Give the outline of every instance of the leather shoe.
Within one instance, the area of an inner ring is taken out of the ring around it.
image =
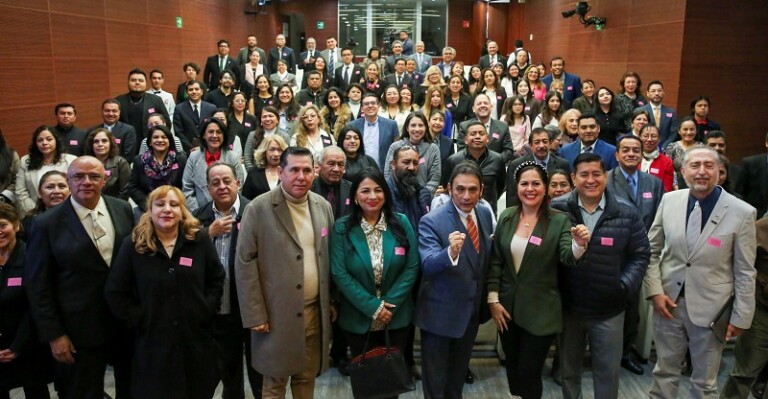
[[[466,377],[465,378],[465,383],[468,384],[473,384],[475,381],[475,374],[468,368]]]
[[[637,375],[644,375],[644,370],[640,364],[635,360],[631,358],[622,358],[621,363],[621,367]]]
[[[339,359],[335,361],[334,360],[334,365],[340,373],[344,376],[349,376],[350,373],[349,370],[350,361],[346,359]]]

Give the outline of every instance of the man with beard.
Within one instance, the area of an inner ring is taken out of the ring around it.
[[[431,195],[429,190],[419,184],[417,175],[419,166],[419,154],[416,148],[409,145],[404,145],[396,150],[393,155],[393,160],[391,161],[392,175],[387,178],[387,182],[392,192],[393,207],[396,212],[405,214],[412,226],[418,226],[421,218],[428,212],[431,201]]]
[[[261,62],[265,64],[267,59],[265,51],[258,46],[258,41],[256,35],[249,35],[247,38],[247,47],[240,48],[238,58],[238,64],[242,66],[249,62],[250,56],[253,51],[259,52]]]
[[[142,134],[137,139],[138,142],[145,138],[148,130],[147,122],[150,114],[155,113],[160,113],[167,121],[171,120],[167,110],[161,98],[153,94],[146,92],[147,86],[147,79],[146,74],[142,69],[135,68],[129,72],[128,81],[128,86],[129,92],[118,96],[115,98],[120,104],[120,121],[133,126],[137,134]]]
[[[86,136],[86,132],[73,124],[77,121],[76,111],[74,105],[67,103],[56,104],[55,113],[57,119],[57,123],[53,129],[58,135],[67,153],[77,156],[83,155],[83,147]]]
[[[235,81],[235,76],[233,72],[225,69],[221,74],[218,88],[207,93],[204,98],[204,101],[214,104],[218,108],[228,108],[230,103],[230,99],[237,90],[234,89]]]

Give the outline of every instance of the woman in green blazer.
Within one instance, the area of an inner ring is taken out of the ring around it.
[[[389,324],[391,344],[402,350],[405,344],[413,312],[412,290],[419,268],[418,244],[413,229],[405,216],[393,211],[391,192],[381,172],[377,169],[364,169],[352,184],[353,201],[350,214],[338,220],[335,225],[331,241],[331,266],[334,283],[341,294],[338,322],[345,333],[353,357],[361,354],[367,333],[372,330],[369,347],[384,345],[384,326]]]
[[[566,215],[548,207],[547,172],[534,161],[523,162],[514,172],[517,188],[514,206],[502,212],[494,235],[493,250],[488,278],[488,301],[491,314],[497,325],[503,349],[506,355],[507,375],[510,392],[524,398],[540,398],[542,394],[541,373],[546,356],[555,336],[562,328],[561,300],[558,285],[558,265],[562,263],[573,267],[584,252],[590,234],[584,225],[572,227],[569,219]],[[510,189],[507,195],[515,195]]]

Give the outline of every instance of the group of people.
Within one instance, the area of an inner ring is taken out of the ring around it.
[[[244,397],[243,356],[247,359],[248,384],[256,397],[283,398],[289,385],[294,398],[312,398],[316,377],[332,364],[344,373],[365,348],[388,342],[402,351],[412,376],[421,379],[425,398],[460,397],[464,383],[474,380],[468,364],[479,325],[491,319],[498,329],[510,393],[526,398],[541,397],[543,364],[554,342],[557,347],[556,363],[565,398],[580,398],[583,356],[589,342],[597,398],[618,397],[620,367],[642,375],[632,345],[638,332],[641,304],[646,300],[654,307],[653,333],[658,359],[653,374],[652,397],[675,398],[687,351],[690,355],[692,397],[713,397],[724,342],[745,332],[737,344],[736,365],[723,393],[729,398],[743,397],[767,360],[756,350],[768,337],[750,325],[766,318],[760,284],[768,224],[754,221],[766,212],[766,155],[746,158],[741,168],[726,161],[726,135],[709,116],[710,99],[702,96],[691,101],[691,116],[678,120],[676,111],[663,104],[663,83],[653,80],[642,95],[640,75],[629,71],[620,78],[621,94],[567,72],[562,57],[551,58],[549,75],[530,62],[530,54],[520,46],[506,59],[491,40],[483,57],[467,71],[449,46],[438,65],[402,32],[389,58],[374,47],[360,65],[329,36],[322,52],[307,38],[307,51],[296,55],[278,34],[274,49],[261,50],[254,35],[234,58],[225,39],[218,42],[218,53],[206,61],[202,82],[195,62],[186,63],[176,99],[162,90],[163,71],[146,72],[130,70],[127,93],[102,102],[102,121],[87,131],[76,127],[76,107],[66,102],[55,106],[56,126],[42,125],[33,132],[27,155],[19,157],[0,132],[0,319],[0,392],[22,385],[29,398],[47,398],[49,380],[63,398],[102,398],[105,366],[113,365],[117,397],[210,398],[221,380],[225,398]],[[721,337],[708,328],[722,308],[731,312]],[[413,353],[416,326],[421,332],[421,370],[417,368]],[[301,89],[292,75],[296,67],[305,71]],[[499,198],[506,192],[506,209],[499,209]]]

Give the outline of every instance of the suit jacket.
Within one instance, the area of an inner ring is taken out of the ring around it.
[[[634,110],[645,110],[649,115],[649,124],[656,125],[659,129],[660,140],[659,141],[661,150],[662,149],[666,148],[669,143],[676,141],[678,134],[679,122],[677,114],[674,109],[662,104],[660,112],[661,116],[661,123],[655,120],[653,109],[651,104],[649,103]]]
[[[416,64],[417,71],[423,74],[432,64],[432,56],[423,52],[419,58],[419,53],[415,53],[410,56],[410,58],[416,60],[417,66]],[[421,58],[421,63],[418,59]]]
[[[445,74],[445,70],[446,64],[442,60],[436,64],[438,67],[442,75],[443,73],[444,77],[450,76],[450,72],[449,74]],[[456,61],[452,61],[446,66],[450,66],[451,69]]]
[[[27,252],[27,269],[24,276],[27,285],[31,311],[42,341],[47,343],[64,335],[68,336],[76,348],[102,345],[118,333],[118,324],[108,308],[104,295],[105,286],[111,265],[107,265],[81,223],[71,202],[68,198],[61,204],[36,217],[29,235],[29,247],[34,249]],[[111,264],[116,262],[123,239],[131,234],[134,222],[131,206],[125,201],[103,195],[115,232]]]
[[[455,105],[450,95],[446,95],[445,98],[446,109],[451,113],[452,119],[452,123],[457,126],[469,119],[476,119],[472,108],[473,98],[470,96],[465,94],[461,94],[457,103]]]
[[[742,162],[742,169],[736,185],[736,192],[745,201],[756,208],[758,217],[759,218],[764,216],[768,207],[768,157],[765,153],[744,158]]]
[[[143,111],[140,126],[131,125],[137,134],[137,141],[146,137],[148,129],[147,124],[149,115],[153,113],[160,113],[167,121],[171,120],[167,109],[163,101],[160,97],[150,93],[146,92],[143,95]],[[120,103],[121,112],[120,117],[120,122],[128,123],[127,116],[127,111],[131,105],[130,94],[125,93],[114,98]],[[139,132],[141,135],[139,138]]]
[[[387,86],[391,84],[391,85],[395,85],[400,89],[406,87],[410,87],[412,83],[412,77],[406,72],[404,72],[399,86],[397,86],[396,74],[394,73],[386,76],[384,80]]]
[[[608,173],[606,189],[616,196],[621,198],[634,205],[639,212],[646,230],[649,230],[655,218],[656,212],[664,192],[663,185],[659,179],[651,175],[638,170],[635,176],[637,179],[637,196],[633,195],[623,174],[621,167],[616,167]]]
[[[241,67],[247,63],[250,62],[250,54],[251,52],[247,46],[240,48],[238,55],[238,63]],[[267,64],[267,58],[266,54],[262,48],[256,47],[255,51],[259,52],[260,58],[260,64]]]
[[[334,76],[334,86],[345,92],[348,87],[350,83],[358,83],[364,75],[364,71],[362,67],[358,64],[353,64],[352,68],[349,72],[349,82],[344,81],[343,76],[345,66],[342,62],[341,66],[337,67]]]
[[[17,354],[25,355],[25,351],[39,344],[35,341],[30,316],[29,304],[27,299],[26,290],[27,283],[24,277],[26,246],[25,241],[17,240],[16,244],[7,260],[3,266],[0,276],[0,348],[10,349]],[[0,381],[6,379],[0,376]]]
[[[186,81],[179,84],[177,88],[176,99],[176,103],[177,105],[187,100],[188,100],[187,88],[186,87],[187,83]],[[208,87],[202,82],[200,82],[201,89],[203,90],[203,95],[208,92]],[[174,112],[175,115],[175,109]]]
[[[492,215],[486,208],[475,207],[481,252],[476,252],[470,240],[466,240],[460,252],[457,266],[452,266],[448,248],[448,235],[456,230],[469,236],[455,206],[450,204],[434,209],[422,218],[419,227],[419,252],[421,259],[422,279],[414,315],[414,325],[431,333],[451,338],[459,338],[463,336],[474,315],[480,315],[480,323],[487,321],[489,317],[481,313],[481,309],[487,310],[486,280],[492,245]]]
[[[373,316],[383,301],[396,305],[389,327],[393,329],[408,327],[411,323],[414,306],[412,292],[419,270],[419,261],[418,244],[414,231],[404,214],[395,213],[395,217],[406,231],[408,244],[397,242],[390,228],[382,233],[382,246],[383,268],[381,284],[382,298],[377,298],[371,258],[365,234],[359,224],[352,226],[347,233],[347,225],[352,221],[347,217],[340,218],[335,224],[331,244],[331,264],[333,280],[340,294],[339,324],[343,330],[358,334],[364,334],[370,329]]]
[[[215,105],[205,101],[201,101],[199,108],[199,118],[196,124],[192,105],[189,101],[185,101],[177,105],[174,114],[173,123],[174,133],[181,141],[186,152],[189,153],[190,148],[194,147],[193,142],[199,137],[200,129],[200,125],[206,118],[210,118],[216,110]]]
[[[294,50],[287,46],[282,48],[282,55],[275,46],[269,50],[268,63],[270,71],[277,71],[277,63],[278,59],[284,59],[287,63],[288,67],[287,71],[292,74],[296,74],[296,62]]]
[[[483,70],[489,68],[492,66],[490,60],[490,55],[483,55],[479,60],[479,65],[482,71]],[[501,64],[505,66],[504,70],[508,69],[506,68],[507,62],[507,58],[502,55],[498,52],[496,56],[497,58],[496,62]]]
[[[116,143],[120,149],[120,155],[131,163],[137,153],[139,146],[135,129],[131,125],[118,121],[112,128],[111,133],[114,137]],[[89,132],[99,128],[106,128],[103,123],[95,126],[88,130]]]
[[[580,78],[578,75],[573,74],[563,71],[564,79],[564,86],[563,98],[568,104],[572,104],[574,100],[582,95],[581,91],[582,85]],[[542,78],[542,82],[546,85],[548,91],[553,80],[552,74],[549,74]]]
[[[251,333],[253,367],[261,374],[278,377],[285,377],[302,372],[305,368],[305,344],[303,282],[303,251],[282,188],[278,187],[251,201],[244,211],[236,252],[235,275],[244,328],[250,328],[269,322],[270,333]],[[328,368],[328,350],[331,330],[329,310],[331,298],[330,294],[329,231],[333,226],[333,216],[329,203],[310,191],[308,197],[317,254],[321,332],[321,372]]]
[[[252,200],[261,195],[270,191],[271,189],[268,182],[264,168],[252,167],[248,172],[242,187],[242,194],[246,199]]]
[[[298,85],[296,80],[296,76],[291,72],[286,73],[285,78],[281,79],[278,73],[276,72],[269,75],[269,81],[271,86],[276,89],[280,86],[287,83],[288,84],[295,88],[294,91],[298,90]]]
[[[532,161],[538,161],[533,154],[529,154],[516,159],[509,163],[506,183],[506,187],[511,191],[512,195],[508,194],[506,198],[506,206],[509,207],[513,206],[514,199],[516,195],[516,190],[515,171],[523,162]],[[569,172],[570,168],[569,162],[565,159],[550,153],[546,166],[546,170],[549,176],[551,176],[553,172],[559,169]]]
[[[379,141],[379,158],[378,163],[381,170],[383,171],[385,167],[386,157],[389,148],[399,136],[399,132],[397,130],[397,124],[395,121],[380,117],[378,117]],[[362,141],[364,141],[362,135],[364,134],[366,119],[364,118],[358,118],[348,124],[350,126],[355,128],[360,132]]]
[[[208,87],[210,92],[219,87],[219,81],[223,71],[220,67],[219,62],[219,55],[218,54],[208,57],[204,69],[203,78],[204,82]],[[228,55],[226,59],[226,65],[224,70],[229,70],[233,72],[235,79],[239,79],[241,74],[238,60]],[[235,87],[237,87],[237,82],[235,82]]]
[[[349,180],[342,178],[339,184],[337,197],[336,200],[337,204],[331,204],[332,209],[334,214],[334,218],[339,218],[348,214],[351,212],[351,208],[350,204],[351,200],[351,188],[352,184]],[[326,198],[326,192],[323,186],[321,177],[317,176],[314,180],[311,189],[311,191],[319,195],[324,198]],[[339,209],[336,209],[337,205]]]
[[[607,143],[599,139],[593,144],[593,152],[601,157],[607,172],[618,166],[618,163],[615,157],[616,150],[615,146]],[[573,164],[576,158],[581,152],[581,140],[579,139],[562,147],[560,150],[560,156],[568,160],[572,170],[573,168]]]
[[[514,148],[507,123],[494,119],[490,119],[490,130],[488,133],[489,139],[488,148],[493,151],[499,153],[502,157],[505,164],[514,158]],[[474,119],[460,123],[456,139],[457,150],[460,151],[466,148],[464,141],[468,125],[472,122],[478,121],[475,117]]]
[[[327,65],[327,70],[323,72],[325,76],[326,75],[331,75],[335,74],[335,70],[338,66],[343,64],[341,56],[341,49],[337,46],[334,50],[334,70],[330,70],[330,50],[328,49],[323,50],[320,52],[322,56],[325,60]]]
[[[689,254],[686,237],[688,188],[667,193],[662,199],[649,234],[651,246],[651,259],[643,285],[645,298],[664,293],[676,302],[684,283],[688,316],[695,325],[707,328],[731,295],[736,295],[729,323],[744,330],[750,327],[755,308],[755,282],[756,272],[754,266],[756,250],[755,209],[723,190],[708,220],[703,222],[703,230],[693,249]]]
[[[182,190],[185,196],[188,208],[190,212],[194,212],[202,205],[212,200],[207,188],[207,173],[208,165],[205,159],[205,149],[201,149],[190,154],[185,167],[182,179]],[[243,170],[240,166],[240,156],[236,155],[235,151],[222,151],[221,154],[220,162],[228,164],[235,169],[237,179],[241,182],[245,180]]]
[[[488,292],[499,292],[499,301],[512,317],[512,322],[534,335],[542,336],[562,332],[562,306],[560,292],[558,286],[558,269],[560,264],[571,266],[576,264],[572,251],[571,221],[565,214],[550,208],[550,217],[545,229],[543,223],[536,223],[523,255],[519,271],[515,270],[510,244],[519,223],[520,210],[517,206],[506,210],[501,213],[493,241],[493,248],[488,276]],[[539,238],[540,242],[533,239]]]

